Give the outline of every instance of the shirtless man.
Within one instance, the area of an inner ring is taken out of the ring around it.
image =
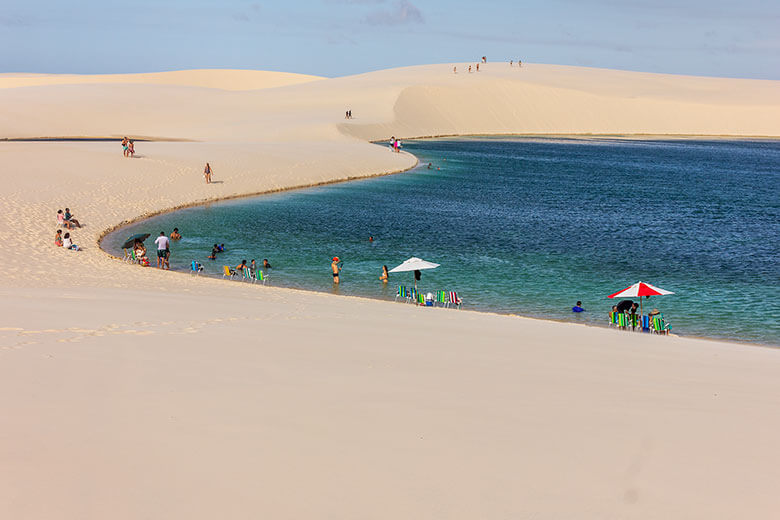
[[[334,285],[335,284],[339,284],[339,274],[342,268],[339,265],[339,257],[334,257],[332,262],[331,265],[333,280]]]

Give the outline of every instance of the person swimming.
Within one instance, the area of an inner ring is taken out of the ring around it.
[[[572,312],[577,313],[584,312],[585,310],[582,306],[581,307],[582,303],[581,301],[577,301],[575,306],[573,307],[572,308]]]
[[[382,265],[382,275],[378,279],[384,283],[388,283],[389,278],[389,274],[388,269],[386,265]]]

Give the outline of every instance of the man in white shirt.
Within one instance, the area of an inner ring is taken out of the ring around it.
[[[157,246],[157,267],[160,268],[164,266],[167,263],[169,251],[169,240],[162,230],[157,238],[156,237],[155,243]]]

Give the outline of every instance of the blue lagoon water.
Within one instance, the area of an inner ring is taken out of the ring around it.
[[[220,274],[222,265],[236,266],[243,259],[270,259],[272,285],[393,300],[398,284],[410,285],[411,273],[392,275],[387,287],[378,281],[383,263],[391,268],[413,255],[442,264],[437,270],[423,272],[420,288],[425,291],[458,290],[468,309],[517,314],[545,318],[603,324],[613,301],[605,297],[641,279],[675,292],[673,296],[651,298],[647,306],[660,308],[676,333],[780,345],[780,141],[731,141],[499,138],[472,138],[408,141],[403,145],[420,159],[420,167],[402,174],[231,201],[177,211],[134,224],[106,238],[103,246],[115,253],[125,237],[136,232],[157,233],[179,227],[185,239],[172,245],[172,267],[187,270],[192,259],[202,262],[209,273]],[[329,264],[336,255],[345,261],[341,286],[333,288]],[[226,244],[227,250],[215,263],[206,258],[215,242]],[[579,299],[588,312],[574,316],[569,309]]]

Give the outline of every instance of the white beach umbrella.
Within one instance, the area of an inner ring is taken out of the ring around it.
[[[429,269],[434,269],[440,266],[440,264],[429,262],[416,257],[412,257],[402,263],[389,271],[391,273],[405,272],[422,270]],[[416,278],[414,284],[416,289]]]

